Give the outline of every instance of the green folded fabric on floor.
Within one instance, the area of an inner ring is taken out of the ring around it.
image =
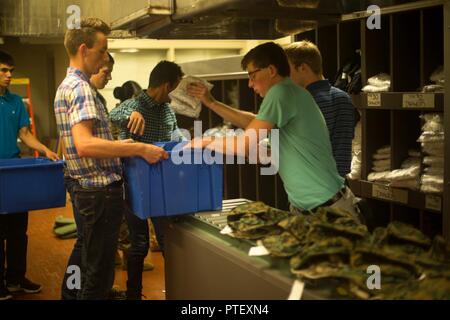
[[[75,220],[72,218],[68,218],[61,216],[57,216],[55,220],[54,227],[54,229],[58,227],[66,225],[73,224],[75,223]]]
[[[59,227],[54,229],[53,231],[57,237],[61,237],[69,235],[69,234],[76,233],[77,230],[76,225],[75,223],[71,224],[70,224]]]
[[[77,238],[77,232],[72,232],[74,233],[68,233],[70,234],[63,235],[58,238],[62,239],[68,239]]]

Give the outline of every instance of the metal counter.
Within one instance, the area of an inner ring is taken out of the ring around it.
[[[256,245],[255,242],[233,238],[229,236],[220,234],[220,230],[226,225],[226,217],[231,209],[238,205],[250,201],[243,199],[224,200],[222,211],[203,213],[169,218],[165,228],[165,261],[166,297],[171,300],[196,299],[225,299],[229,300],[252,299],[258,300],[273,299],[288,299],[295,276],[289,272],[289,260],[270,257],[271,256],[253,257],[248,256],[249,249]],[[326,290],[316,288],[312,289],[306,288],[303,294],[303,299],[323,299],[328,295]]]

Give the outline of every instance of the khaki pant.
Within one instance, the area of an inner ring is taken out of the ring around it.
[[[357,204],[359,200],[353,193],[349,187],[345,187],[345,191],[343,193],[341,198],[336,202],[329,208],[340,209],[346,211],[352,214],[358,222],[362,223],[361,215]],[[309,214],[314,213],[316,209],[308,210],[301,209],[297,208],[290,204],[290,212],[294,214]]]

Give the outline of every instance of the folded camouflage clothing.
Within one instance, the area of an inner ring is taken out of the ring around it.
[[[278,257],[290,257],[298,253],[301,249],[300,241],[289,232],[285,231],[278,235],[265,236],[262,241],[264,247],[269,251],[271,255]]]
[[[418,280],[413,280],[400,283],[395,286],[392,286],[380,292],[377,298],[381,299],[394,300],[402,299],[411,300],[450,300],[450,274],[447,272],[435,277],[426,276]]]
[[[233,231],[233,235],[238,238],[256,240],[268,235],[279,234],[283,231],[277,224],[291,215],[289,212],[273,208],[261,202],[253,202],[251,203],[241,205],[233,209],[227,217],[227,224]]]
[[[431,240],[419,230],[410,225],[397,221],[393,221],[385,229],[381,228],[374,230],[373,243],[382,246],[388,245],[387,246],[395,247],[404,252],[417,253],[424,252],[430,248],[431,244]]]
[[[330,208],[321,208],[315,212],[296,215],[270,207],[261,202],[254,202],[234,208],[227,219],[235,237],[254,240],[261,239],[264,246],[273,257],[289,258],[291,272],[312,286],[325,285],[333,295],[341,297],[361,299],[450,299],[450,246],[441,236],[436,236],[432,241],[419,230],[405,223],[394,221],[384,228],[378,227],[371,234],[366,226],[356,221],[350,213]],[[371,266],[377,266],[380,271],[380,289],[369,289],[368,280],[371,274],[367,269]]]
[[[353,243],[345,238],[339,237],[333,237],[335,238],[323,239],[318,241],[308,246],[303,247],[299,254],[291,258],[290,265],[292,273],[302,275],[302,270],[310,267],[314,267],[318,265],[329,270],[339,268],[347,263],[348,266],[350,259],[350,254],[353,247]],[[323,277],[318,274],[313,278],[318,278]]]

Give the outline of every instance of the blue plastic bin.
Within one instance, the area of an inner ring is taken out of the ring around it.
[[[66,203],[66,192],[64,184],[63,161],[53,161],[43,158],[25,158],[21,159],[0,159],[0,214],[20,212],[59,207],[64,207]]]
[[[151,217],[187,214],[202,211],[221,210],[222,206],[223,184],[223,164],[217,164],[183,164],[175,164],[170,158],[153,165],[148,164],[145,160],[139,157],[124,159],[124,167],[127,189],[127,197],[134,214],[143,219]],[[157,143],[170,154],[177,142]]]

